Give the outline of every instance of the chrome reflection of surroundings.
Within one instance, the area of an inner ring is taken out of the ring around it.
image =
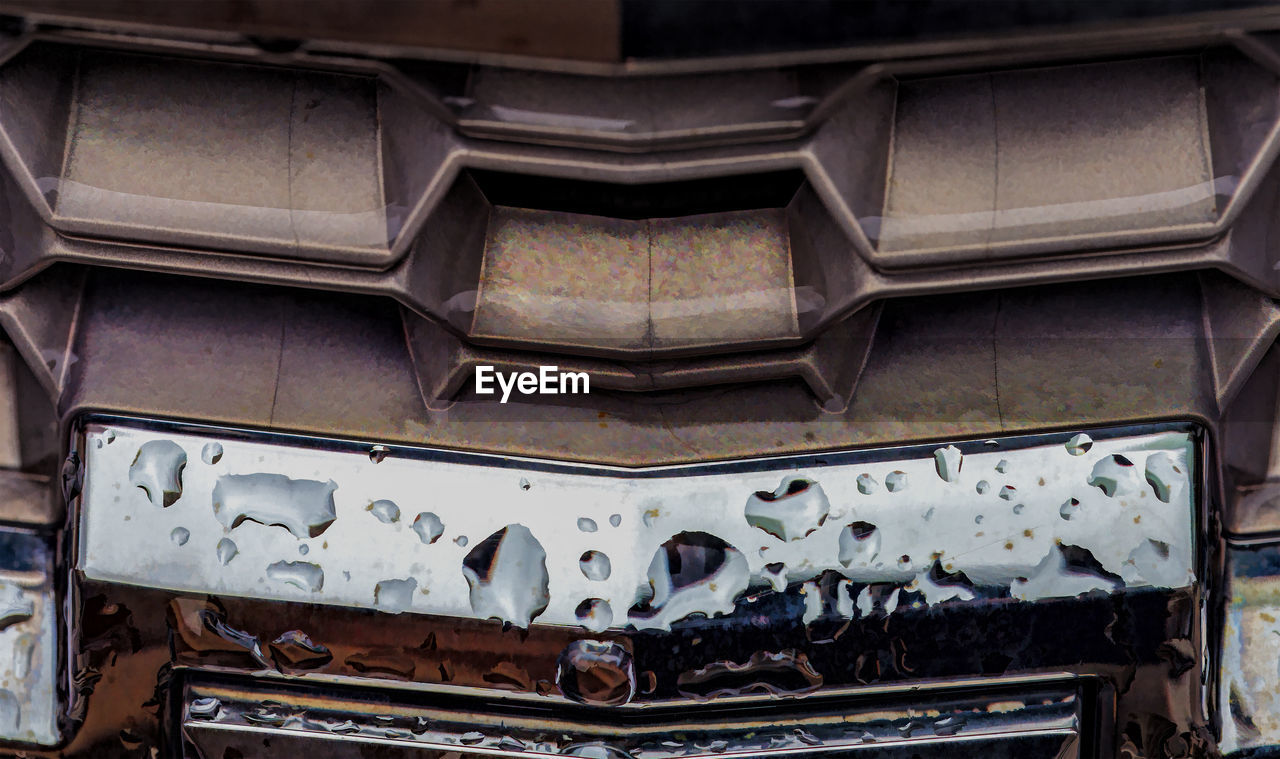
[[[337,695],[299,701],[294,691],[260,684],[250,689],[234,684],[197,680],[185,686],[182,728],[185,739],[202,750],[200,756],[236,756],[268,739],[277,750],[351,741],[382,746],[380,756],[417,756],[426,749],[509,755],[515,752],[606,759],[670,759],[708,755],[835,750],[878,757],[891,750],[904,756],[1075,757],[1080,754],[1082,697],[1075,683],[1049,682],[1023,684],[1017,692],[994,690],[977,694],[930,692],[878,697],[869,703],[809,698],[802,709],[778,709],[763,726],[759,718],[701,716],[655,711],[641,725],[628,728],[582,720],[568,721],[546,709],[521,713],[488,713],[485,709],[387,703]]]
[[[1222,717],[1222,738],[1219,746],[1225,753],[1280,745],[1280,691],[1276,688],[1280,673],[1280,543],[1274,541],[1266,544],[1231,547],[1228,551],[1227,566],[1226,609],[1218,687],[1218,707]]]
[[[770,459],[725,464],[641,469],[605,468],[406,448],[371,457],[368,446],[125,420],[91,420],[84,428],[85,485],[81,503],[78,567],[90,579],[203,593],[484,619],[602,629],[601,615],[580,612],[586,600],[604,601],[612,612],[611,628],[666,629],[685,620],[728,614],[763,591],[795,594],[791,609],[806,622],[831,614],[851,618],[890,612],[899,605],[930,605],[1007,598],[1031,601],[1138,587],[1181,588],[1194,582],[1195,436],[1186,427],[1092,432],[1087,452],[1073,433],[919,448]],[[161,503],[129,476],[140,464],[174,489]],[[200,455],[213,442],[222,447],[215,464]],[[188,540],[168,539],[180,527]]]
[[[905,80],[897,88],[889,173],[882,215],[859,218],[885,260],[901,261],[953,254],[960,249],[1046,248],[1070,239],[1079,247],[1091,236],[1173,236],[1210,230],[1219,219],[1237,210],[1231,199],[1253,171],[1252,161],[1275,123],[1274,78],[1232,53],[1216,50],[1198,54]]]
[[[58,744],[56,686],[58,654],[57,613],[53,588],[53,554],[44,539],[30,534],[0,529],[0,743],[9,742],[44,745]]]

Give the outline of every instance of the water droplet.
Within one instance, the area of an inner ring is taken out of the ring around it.
[[[531,483],[527,478],[521,477],[518,484],[521,490],[527,491],[531,489]]]
[[[752,654],[747,661],[740,663],[731,660],[715,661],[704,667],[680,673],[677,679],[677,690],[680,695],[698,700],[705,700],[727,696],[738,696],[762,692],[777,696],[810,693],[823,685],[823,676],[816,671],[806,654],[794,649],[785,649],[777,652],[759,651]]]
[[[279,474],[256,473],[245,475],[225,475],[218,478],[213,491],[212,502],[214,514],[225,528],[233,529],[245,521],[251,521],[266,525],[283,527],[300,539],[315,537],[323,533],[336,518],[333,494],[338,486],[332,481],[295,480]]]
[[[927,570],[918,574],[907,590],[914,590],[924,596],[925,603],[931,605],[957,599],[964,601],[973,600],[976,596],[973,583],[963,572],[947,572],[939,559],[935,559]]]
[[[204,445],[201,452],[201,457],[203,462],[208,465],[213,465],[218,463],[221,459],[223,455],[223,448],[221,444],[217,442],[209,442]]]
[[[642,521],[645,527],[653,527],[659,518],[660,516],[660,512],[657,508],[645,510],[642,515]]]
[[[1179,588],[1188,585],[1193,579],[1187,569],[1186,562],[1174,557],[1169,544],[1159,540],[1145,539],[1129,554],[1128,561],[1147,582],[1156,587]]]
[[[1012,508],[1013,513],[1016,515],[1022,514],[1025,508],[1024,504],[1018,503],[1020,504],[1015,504]]]
[[[421,542],[425,544],[433,544],[440,538],[444,530],[444,524],[437,515],[431,512],[423,512],[418,514],[413,523],[412,528],[418,536]]]
[[[987,480],[982,480],[977,483],[976,488],[976,492],[981,495],[989,492],[991,486]]]
[[[1010,465],[1008,461],[1002,458],[995,467],[996,471],[1003,474],[1009,472]]]
[[[191,649],[199,653],[234,652],[248,655],[262,668],[269,668],[273,666],[263,653],[259,638],[249,633],[231,626],[226,622],[225,611],[214,601],[180,597],[172,600],[169,608],[178,634]]]
[[[631,755],[622,749],[602,742],[590,742],[586,743],[571,744],[563,748],[559,753],[563,755],[578,757],[585,759],[632,759]]]
[[[610,559],[604,553],[593,550],[588,550],[581,555],[579,563],[582,574],[591,580],[602,581],[609,579],[611,571]]]
[[[404,654],[401,648],[380,647],[347,656],[344,662],[347,666],[362,674],[375,674],[402,680],[413,680],[416,669],[416,664],[414,659]]]
[[[349,719],[342,722],[334,723],[324,723],[326,729],[333,734],[344,735],[352,734],[360,732],[360,727],[353,721]]]
[[[462,547],[466,547],[469,541],[468,537],[464,535],[460,535],[455,538],[454,541],[458,546]]]
[[[907,486],[907,476],[905,472],[896,470],[885,476],[885,483],[886,489],[890,492],[899,492],[905,490]]]
[[[800,592],[803,597],[805,606],[801,619],[802,623],[807,626],[821,617],[824,609],[823,599],[821,589],[816,581],[808,581],[801,586]]]
[[[186,544],[190,536],[190,532],[185,528],[180,526],[174,528],[170,534],[171,541],[178,546],[182,546]]]
[[[762,576],[770,585],[775,592],[781,592],[785,590],[787,586],[786,571],[786,565],[781,562],[774,562],[765,565],[762,572]]]
[[[374,603],[381,610],[393,613],[398,613],[409,610],[412,604],[413,596],[418,586],[417,579],[410,577],[403,579],[391,579],[380,581],[375,585],[374,596]]]
[[[526,747],[525,743],[510,736],[503,736],[498,742],[496,747],[501,750],[516,752],[521,752],[525,751]]]
[[[179,445],[169,440],[152,440],[141,445],[129,469],[129,480],[131,484],[143,490],[152,504],[158,507],[168,507],[181,497],[182,489],[181,476],[187,462],[186,452]]]
[[[786,477],[774,491],[758,491],[748,498],[744,511],[748,523],[785,541],[798,540],[813,532],[825,522],[830,510],[830,504],[820,485],[807,479],[799,477]]]
[[[800,742],[810,746],[815,746],[822,745],[821,739],[810,733],[800,728],[796,728],[793,733]]]
[[[1098,487],[1108,497],[1135,492],[1140,489],[1136,473],[1132,462],[1124,456],[1114,454],[1097,461],[1087,481],[1089,485]]]
[[[114,442],[116,438],[116,433],[111,429],[106,429],[102,434],[102,438],[108,445]]]
[[[881,541],[880,533],[876,526],[866,522],[859,521],[847,525],[841,532],[839,536],[839,551],[838,558],[843,567],[849,567],[855,564],[862,565],[869,565],[879,553]]]
[[[26,620],[34,615],[34,601],[26,596],[25,592],[15,584],[0,581],[0,631],[12,625]]]
[[[636,693],[636,679],[633,659],[631,653],[618,643],[590,640],[579,640],[569,643],[558,658],[557,665],[556,684],[565,697],[575,702],[598,705],[620,705],[628,703]]]
[[[313,670],[326,665],[334,659],[332,653],[324,646],[313,641],[310,637],[300,630],[291,630],[282,634],[269,645],[275,661],[284,671]]]
[[[887,616],[892,614],[898,606],[900,590],[898,586],[887,583],[873,583],[864,587],[860,592],[855,603],[862,617],[869,617],[873,615],[880,615]]]
[[[933,725],[933,730],[936,736],[953,736],[959,733],[966,724],[966,719],[961,715],[954,715],[936,720]]]
[[[188,705],[188,713],[191,718],[201,720],[207,720],[211,721],[219,719],[221,715],[221,703],[218,698],[210,697],[203,697],[192,700]]]
[[[586,533],[592,533],[596,532],[598,528],[596,523],[593,519],[585,517],[581,517],[577,519],[577,526],[580,531]]]
[[[306,591],[314,593],[322,590],[324,577],[323,571],[318,565],[308,562],[299,561],[293,562],[278,561],[267,566],[266,574],[270,579],[292,585]]]
[[[473,612],[483,619],[494,618],[526,629],[531,621],[545,610],[549,602],[549,576],[546,567],[546,552],[525,525],[510,524],[478,543],[463,560],[463,572],[470,587],[470,601]]]
[[[602,599],[590,598],[581,602],[575,610],[576,617],[585,628],[594,633],[604,632],[612,623],[612,611],[608,602]]]
[[[1066,442],[1065,447],[1068,453],[1073,456],[1079,456],[1088,452],[1093,447],[1093,441],[1089,436],[1083,433],[1079,433],[1072,437]]]
[[[1148,456],[1145,467],[1145,478],[1147,483],[1151,485],[1157,498],[1164,503],[1170,503],[1173,489],[1177,484],[1185,479],[1182,471],[1167,453],[1157,452]]]
[[[238,554],[238,548],[234,542],[228,538],[221,538],[217,544],[216,549],[216,555],[221,565],[225,566]]]
[[[32,660],[36,646],[36,638],[28,633],[23,633],[17,637],[13,644],[12,672],[15,679],[21,681],[29,676]]]
[[[0,736],[15,737],[19,735],[18,731],[21,720],[21,701],[9,690],[0,688]]]
[[[621,514],[612,514],[609,518],[610,525],[615,528],[621,525],[622,518]]]
[[[1010,596],[1026,601],[1054,598],[1072,598],[1095,590],[1112,591],[1123,585],[1119,579],[1109,575],[1086,549],[1073,546],[1053,545],[1027,578],[1017,578],[1011,583]]]
[[[464,745],[475,745],[481,743],[484,739],[483,733],[476,731],[471,731],[464,733],[459,737],[459,741]]]
[[[1062,504],[1059,510],[1060,517],[1065,520],[1071,520],[1080,508],[1080,501],[1074,498],[1070,498]]]
[[[398,506],[392,501],[383,499],[371,502],[365,509],[370,512],[382,523],[393,523],[398,521],[400,516],[400,511]]]
[[[984,521],[984,516],[981,514],[975,516],[974,520],[975,524],[980,524]]]
[[[369,453],[369,458],[372,463],[378,464],[385,460],[390,453],[390,448],[384,445],[378,444],[371,446]]]
[[[647,574],[652,593],[646,607],[632,609],[631,621],[639,629],[670,629],[670,624],[695,613],[711,616],[730,613],[735,609],[737,596],[747,589],[750,575],[747,560],[741,552],[720,538],[704,532],[687,531],[679,533],[663,543],[650,563]]]
[[[872,494],[877,491],[879,486],[875,479],[870,475],[865,473],[859,475],[856,479],[857,488],[860,493],[866,495]]]
[[[897,729],[902,738],[910,738],[915,731],[925,726],[920,721],[916,720],[910,720],[903,724],[897,725]]]
[[[298,547],[298,551],[300,555],[307,555],[309,552],[309,547],[306,543],[301,543]]]
[[[1009,485],[1004,485],[999,492],[999,498],[1008,501],[1013,499],[1016,495],[1016,488]]]
[[[948,482],[956,482],[963,464],[963,457],[961,451],[953,445],[935,450],[934,454],[936,471],[941,479]]]

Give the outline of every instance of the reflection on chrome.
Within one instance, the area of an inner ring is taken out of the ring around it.
[[[610,628],[664,629],[734,612],[762,593],[804,598],[794,612],[810,619],[892,613],[893,608],[1004,599],[1032,601],[1129,588],[1184,588],[1194,581],[1195,456],[1190,432],[1165,429],[1129,434],[1096,430],[1087,453],[1071,433],[1019,440],[961,442],[913,450],[782,458],[722,465],[625,470],[397,448],[374,463],[367,446],[123,420],[100,420],[85,426],[86,486],[81,506],[79,567],[89,579],[192,592],[480,619],[494,618],[523,628],[531,624],[603,629],[603,609],[612,609]],[[170,462],[185,454],[168,508],[158,508],[151,488],[130,475],[141,452],[164,449]],[[213,464],[199,454],[215,442],[223,453]],[[159,540],[181,528],[186,541]],[[409,525],[399,510],[420,515]]]
[[[58,654],[57,613],[53,588],[53,555],[45,539],[30,534],[0,529],[0,744],[9,741],[50,746],[58,742],[56,687]]]

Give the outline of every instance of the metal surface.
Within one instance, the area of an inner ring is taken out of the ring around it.
[[[263,702],[296,703],[297,693],[284,688],[250,690],[232,681],[195,682],[186,685],[183,695],[182,734],[199,756],[217,756],[227,747],[248,747],[266,739],[283,750],[329,750],[342,757],[344,744],[354,757],[360,744],[378,746],[390,756],[413,755],[422,751],[456,751],[468,756],[500,755],[568,756],[627,755],[640,759],[732,755],[820,755],[835,751],[852,756],[934,756],[979,751],[988,756],[1069,758],[1088,750],[1089,738],[1081,735],[1087,698],[1077,689],[1089,683],[1035,683],[977,693],[931,692],[907,704],[898,696],[875,701],[811,699],[803,710],[785,709],[768,716],[744,710],[707,715],[695,721],[682,714],[653,710],[640,722],[615,725],[565,719],[550,711],[505,712],[483,703],[465,704],[467,717],[445,705],[402,700],[398,703],[370,702],[350,693],[333,697],[317,708],[307,706],[263,708]]]
[[[477,292],[472,337],[557,345],[585,342],[614,347],[722,346],[799,337],[797,299],[784,210],[746,211],[635,222],[574,214],[543,213],[495,206],[491,213],[491,228]]]
[[[567,55],[602,42],[583,34],[559,54],[543,38],[487,43],[506,26],[483,23],[451,53],[389,38],[279,39],[70,20],[67,26],[19,24],[0,55],[0,324],[18,356],[17,382],[0,387],[0,409],[17,409],[18,466],[0,475],[0,522],[31,529],[58,564],[57,750],[3,742],[0,754],[59,758],[518,753],[625,757],[776,751],[864,756],[990,754],[1148,759],[1269,750],[1273,685],[1267,570],[1241,571],[1242,544],[1270,542],[1280,532],[1280,327],[1274,225],[1280,49],[1274,8],[1069,29],[858,42],[837,50],[790,49],[738,34],[745,57],[621,61],[637,17],[622,20],[622,45],[590,61],[520,55]],[[592,373],[592,393],[497,404],[469,385],[480,364],[517,372],[546,362]],[[733,249],[732,266],[714,271],[710,255],[655,259],[653,229],[682,227],[695,240],[738,243],[717,222],[766,212],[772,237]],[[607,266],[603,247],[576,266],[562,253],[588,234],[645,225],[635,257],[668,263],[652,273]],[[1170,422],[1198,451],[1193,467],[1121,446],[1100,429]],[[716,569],[742,597],[718,605],[715,592],[685,603],[685,571]],[[1006,455],[1005,473],[980,442],[1048,433],[1049,447]],[[690,49],[687,30],[710,18],[697,2],[648,55]],[[101,448],[76,436],[79,420],[114,416],[112,423],[126,432]],[[304,521],[272,512],[300,480],[318,496]],[[1059,477],[1023,479],[1017,456],[1060,455]],[[856,577],[858,548],[879,535],[892,561]],[[527,235],[497,236],[505,218],[548,231],[540,250],[519,247]],[[730,317],[764,303],[783,338]],[[502,16],[486,3],[450,7],[454,19]],[[177,428],[119,426],[121,415],[178,420]],[[545,309],[548,296],[592,301],[574,313]],[[1126,471],[1138,495],[1135,507],[1106,478]],[[1063,445],[1083,429],[1095,442],[1080,458]],[[224,447],[205,464],[203,435],[215,428]],[[569,36],[609,15],[552,24]],[[875,494],[861,494],[855,473],[874,468]],[[1170,474],[1188,499],[1159,501]],[[890,462],[873,450],[925,444]],[[981,467],[996,473],[983,495],[973,478]]]
[[[1277,594],[1278,555],[1275,542],[1230,545],[1226,554],[1226,611],[1222,636],[1223,644],[1216,697],[1221,716],[1223,752],[1239,752],[1262,746],[1271,746],[1280,742],[1280,704],[1276,702],[1277,654],[1277,616],[1280,612],[1280,598]]]
[[[1186,275],[1010,290],[977,298],[964,296],[892,300],[869,336],[832,346],[832,366],[851,371],[866,357],[850,405],[839,413],[824,412],[802,382],[786,379],[647,393],[595,392],[587,396],[528,397],[502,405],[468,390],[444,411],[426,408],[417,377],[433,370],[427,360],[415,367],[398,310],[384,301],[173,278],[95,271],[80,309],[80,320],[71,349],[78,360],[58,403],[65,424],[83,412],[102,411],[541,458],[627,466],[647,466],[987,436],[1179,418],[1215,420],[1222,414],[1208,359],[1227,347],[1246,372],[1262,355],[1238,348],[1264,341],[1266,335],[1208,337],[1204,331],[1206,309],[1200,277]],[[10,313],[23,325],[44,311],[31,304],[31,311]]]
[[[153,239],[161,243],[203,242],[222,248],[247,248],[282,257],[316,249],[319,258],[376,263],[383,261],[396,229],[383,194],[375,79],[369,78],[178,61],[104,53],[86,53],[75,60],[74,101],[67,131],[67,152],[60,176],[38,176],[37,182],[53,204],[54,224],[70,233]]]
[[[956,249],[982,250],[1016,241],[1131,232],[1138,229],[1204,227],[1217,217],[1216,195],[1230,198],[1237,176],[1214,177],[1209,158],[1209,133],[1200,86],[1200,61],[1188,56],[1132,62],[1108,63],[907,82],[899,86],[884,216],[859,219],[881,254],[911,252],[956,255]],[[907,263],[901,254],[892,260]]]
[[[722,469],[573,470],[541,462],[448,456],[442,452],[397,448],[381,457],[349,444],[330,451],[301,440],[238,439],[231,431],[142,426],[124,419],[87,425],[77,567],[87,579],[214,594],[484,619],[491,616],[520,627],[536,624],[664,630],[688,616],[729,614],[749,588],[803,595],[805,620],[823,613],[816,578],[829,571],[845,577],[835,604],[851,618],[872,613],[872,589],[886,583],[922,593],[926,604],[1005,596],[1031,601],[1120,588],[1185,588],[1195,581],[1196,459],[1188,433],[1129,435],[1096,431],[1069,447],[1066,433],[1044,441],[1000,440],[962,444],[898,459],[890,452],[750,462]],[[704,576],[678,565],[719,549],[723,559],[705,558]],[[1073,565],[1067,546],[1098,564],[1097,570]],[[583,604],[603,601],[588,619]]]
[[[1280,291],[1274,268],[1255,251],[1265,246],[1272,186],[1265,177],[1277,147],[1275,57],[1264,37],[1243,37],[1188,54],[1004,73],[992,68],[1036,63],[1029,55],[889,63],[855,72],[843,67],[805,74],[825,83],[804,128],[762,145],[727,145],[712,132],[631,155],[603,155],[583,149],[601,143],[575,127],[555,128],[557,148],[517,143],[547,137],[511,132],[501,142],[460,136],[445,97],[402,71],[355,61],[315,60],[309,73],[273,68],[231,47],[207,52],[208,63],[187,60],[194,50],[134,41],[131,47],[169,56],[155,59],[118,52],[80,52],[67,37],[40,35],[21,41],[0,73],[14,107],[4,112],[14,245],[0,263],[4,286],[11,289],[55,261],[70,260],[385,295],[461,334],[472,328],[490,200],[466,186],[475,171],[496,170],[533,182],[560,178],[621,188],[717,180],[747,186],[776,171],[804,171],[805,184],[788,209],[794,284],[814,291],[797,301],[795,344],[875,300],[913,294],[1188,268],[1219,268],[1271,294]],[[93,86],[59,90],[52,82],[99,76],[117,96],[129,82],[151,81],[152,61],[164,61],[165,76],[198,71],[203,82],[245,81],[219,118],[190,121],[192,109],[149,109],[144,124],[124,99],[102,98]],[[541,333],[547,347],[581,354],[723,351],[712,336],[741,337],[706,320],[677,321],[676,331],[709,330],[706,335],[637,345],[608,331],[585,340],[569,319]],[[973,116],[966,123],[998,127],[1000,186],[981,193],[964,184],[994,173],[996,141],[989,142],[980,173],[963,170],[956,129],[935,133],[912,114],[917,107]],[[301,126],[286,140],[242,150],[232,136],[281,107]],[[572,292],[593,292],[587,302],[627,303],[626,281],[587,267]],[[1080,101],[1034,95],[1050,83],[1065,93],[1094,92],[1097,81],[1129,81],[1143,99]],[[181,145],[199,134],[203,149],[234,157],[243,170],[220,169]],[[169,136],[149,141],[148,172],[100,172],[139,161],[137,139],[150,131]],[[675,315],[723,292],[695,293],[680,273]],[[894,239],[905,223],[933,228],[937,221],[946,240]],[[482,320],[475,338],[514,347],[519,342]],[[297,93],[327,83],[325,105],[308,112]],[[536,86],[570,99],[575,83],[553,77]],[[934,165],[965,182],[912,174],[911,165]],[[533,293],[555,291],[555,276],[524,283]],[[687,78],[674,76],[652,86],[686,93]],[[68,123],[67,129],[32,133],[30,123]],[[999,119],[981,91],[999,89]],[[126,209],[109,205],[121,193],[140,197]],[[977,69],[978,77],[939,77],[939,73]],[[990,209],[965,212],[978,198],[991,198]],[[260,226],[259,234],[232,220],[238,214]],[[171,179],[185,172],[200,177],[179,187]],[[1196,158],[1192,163],[1167,160],[1172,151]],[[1045,51],[1044,62],[1061,61],[1063,52]],[[86,117],[112,129],[77,126]],[[308,134],[331,147],[310,150]],[[1006,229],[988,241],[985,227]]]
[[[61,657],[59,642],[59,606],[54,594],[54,555],[48,540],[32,534],[0,529],[0,743],[14,741],[31,744],[54,745],[60,742],[60,708],[58,694]]]

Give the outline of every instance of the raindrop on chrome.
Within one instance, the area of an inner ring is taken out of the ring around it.
[[[593,550],[588,550],[581,555],[579,565],[584,576],[591,580],[598,581],[603,581],[609,578],[611,571],[611,564],[606,554]]]
[[[217,442],[209,442],[204,445],[201,452],[201,458],[204,463],[210,465],[218,463],[222,457],[223,453],[223,448],[221,444]]]
[[[168,507],[182,496],[182,474],[187,462],[186,452],[174,442],[165,440],[152,440],[141,445],[129,469],[129,480],[131,484],[143,490],[152,504],[158,507]]]
[[[420,512],[412,523],[412,528],[423,544],[433,544],[442,536],[444,529],[444,524],[437,515],[432,512]]]
[[[234,542],[228,538],[221,538],[216,547],[216,555],[221,565],[225,566],[238,554],[238,548]]]
[[[399,521],[400,515],[400,508],[392,501],[383,499],[371,502],[365,509],[375,516],[381,523],[393,523]]]
[[[288,584],[309,592],[317,592],[322,589],[324,577],[322,569],[316,564],[301,561],[293,562],[278,561],[268,566],[266,572],[270,579]]]
[[[1089,436],[1083,433],[1079,433],[1069,439],[1065,445],[1067,452],[1073,456],[1079,456],[1085,454],[1092,448],[1093,442]]]

